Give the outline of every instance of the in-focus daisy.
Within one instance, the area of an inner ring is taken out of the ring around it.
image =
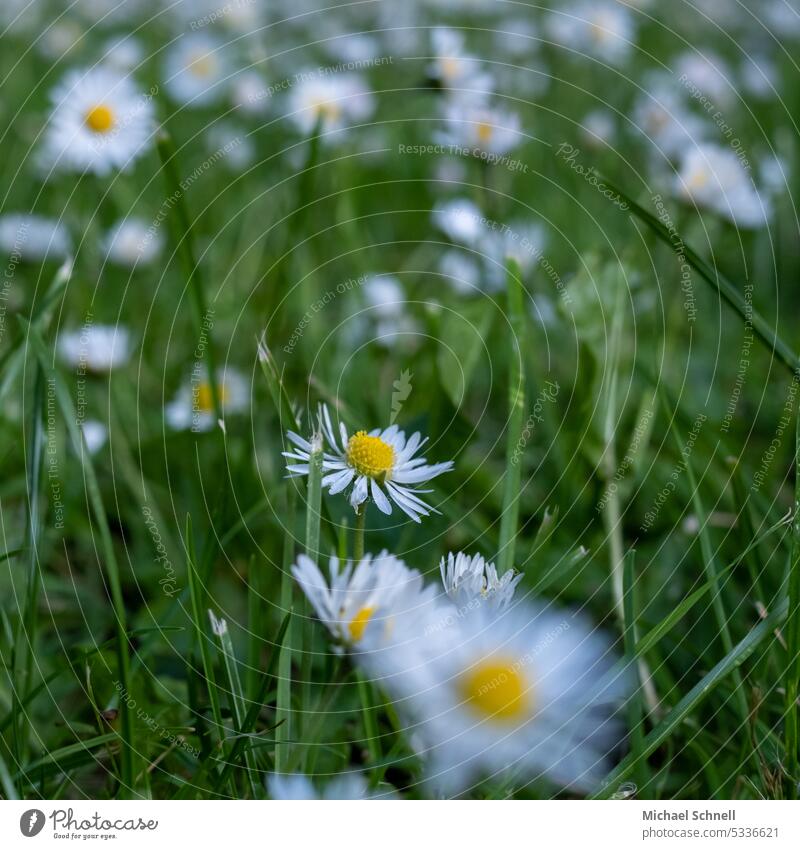
[[[360,800],[378,798],[391,798],[392,792],[382,793],[377,790],[371,791],[362,775],[355,773],[346,773],[338,775],[331,779],[320,793],[307,776],[298,774],[281,775],[276,773],[270,776],[267,781],[269,793],[273,800],[287,801],[300,800]]]
[[[64,225],[55,220],[36,215],[17,213],[10,213],[0,217],[0,251],[25,261],[41,261],[47,259],[56,260],[66,258],[70,251],[70,237]]]
[[[446,128],[439,136],[441,143],[469,148],[475,156],[484,153],[502,156],[518,145],[523,139],[520,129],[519,116],[512,111],[486,105],[471,105],[456,101],[448,104],[445,111]]]
[[[185,430],[190,429],[194,432],[206,432],[212,430],[216,423],[212,389],[207,377],[206,369],[201,365],[197,365],[189,382],[181,387],[173,399],[165,408],[165,417],[168,424],[173,430]],[[223,415],[241,412],[247,408],[249,400],[248,384],[243,376],[236,370],[229,368],[217,372],[217,392]]]
[[[130,332],[124,327],[117,325],[88,324],[80,329],[59,333],[57,347],[62,360],[69,366],[93,373],[105,373],[124,365],[129,361],[131,350]]]
[[[420,517],[437,511],[416,495],[416,485],[426,482],[453,468],[453,461],[428,465],[423,457],[416,457],[417,453],[427,440],[417,431],[409,438],[395,425],[367,432],[362,429],[350,436],[344,424],[340,422],[338,432],[334,430],[327,406],[321,405],[318,421],[318,427],[328,445],[328,451],[324,453],[322,485],[333,495],[351,487],[349,502],[356,511],[371,497],[380,511],[388,515],[392,513],[392,502],[414,521],[420,522]],[[309,471],[309,460],[312,449],[310,442],[297,434],[289,431],[286,436],[294,445],[293,451],[282,452],[288,460],[287,470],[291,476],[307,475]]]
[[[228,65],[222,44],[212,37],[204,33],[187,33],[182,36],[178,42],[170,48],[165,67],[165,84],[171,96],[177,101],[194,107],[207,105],[221,98],[224,93],[223,81],[228,73]]]
[[[329,132],[344,129],[348,124],[367,120],[374,110],[374,98],[359,75],[346,73],[328,74],[315,70],[298,73],[299,81],[294,85],[289,96],[288,110],[291,118],[300,131],[307,136],[321,122],[322,131]]]
[[[440,561],[440,572],[446,594],[458,608],[469,608],[478,603],[487,602],[492,609],[503,609],[513,597],[517,585],[523,576],[510,570],[499,576],[494,564],[485,560],[481,555],[468,555],[460,552],[456,554],[450,553]]]
[[[158,257],[163,245],[163,237],[151,223],[142,219],[132,218],[127,218],[117,222],[106,235],[103,246],[106,257],[112,263],[131,268],[152,263]]]
[[[443,795],[456,795],[484,776],[513,775],[533,779],[544,776],[574,791],[591,790],[610,768],[610,757],[620,743],[621,727],[613,720],[627,693],[627,675],[610,650],[606,640],[573,615],[526,604],[514,604],[498,612],[480,606],[443,628],[428,628],[425,642],[395,644],[382,655],[383,676],[379,676],[376,663],[369,669],[396,699],[400,710],[412,726],[427,765],[427,778]]]
[[[750,228],[762,226],[768,219],[770,212],[769,201],[757,191],[748,172],[733,149],[712,144],[704,144],[687,150],[681,162],[679,172],[675,180],[675,192],[681,198],[716,212],[741,227]]]
[[[367,555],[359,562],[341,564],[337,557],[330,558],[329,571],[330,579],[326,580],[318,566],[307,555],[300,555],[292,573],[313,607],[316,614],[332,635],[340,652],[344,647],[357,652],[367,636],[371,650],[386,646],[394,637],[398,621],[410,618],[415,620],[434,604],[437,593],[433,586],[425,587],[422,575],[385,550],[376,556]]]
[[[46,129],[43,151],[43,163],[46,167],[61,168],[81,173],[90,172],[103,176],[127,168],[148,148],[154,130],[153,109],[150,98],[138,91],[132,80],[108,68],[100,66],[94,68],[69,72],[51,94],[53,108]]]

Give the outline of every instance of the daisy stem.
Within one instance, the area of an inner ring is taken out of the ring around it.
[[[506,268],[508,315],[512,333],[512,344],[508,390],[509,396],[509,417],[506,448],[506,462],[502,511],[499,535],[498,570],[501,575],[513,568],[515,560],[515,541],[518,527],[521,469],[520,447],[523,443],[523,421],[526,392],[524,360],[524,331],[523,286],[519,268],[515,262],[509,259]]]
[[[786,629],[788,654],[785,689],[786,693],[786,712],[785,727],[786,749],[786,770],[788,777],[790,799],[797,799],[800,774],[798,767],[798,711],[797,702],[800,678],[800,411],[796,420],[794,516],[792,530],[791,562],[789,575],[787,624]]]
[[[361,671],[357,669],[356,676],[362,709],[362,713],[367,750],[373,764],[379,763],[382,757],[377,719],[374,707],[374,691],[370,684]]]
[[[277,682],[276,720],[278,724],[275,730],[275,771],[280,774],[286,773],[289,753],[288,745],[292,737],[294,722],[291,708],[293,643],[296,626],[290,619],[281,645],[276,647],[279,652]],[[294,559],[294,541],[292,532],[284,535],[280,597],[281,612],[285,615],[293,613],[293,584],[290,570]],[[287,487],[286,512],[286,524],[289,529],[294,525],[295,509],[295,499],[293,487]]]
[[[356,520],[354,528],[354,545],[353,556],[354,562],[358,562],[363,559],[365,550],[365,529],[366,507],[365,501],[356,508]]]

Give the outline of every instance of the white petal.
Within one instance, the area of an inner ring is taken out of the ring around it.
[[[379,486],[377,482],[373,480],[370,488],[371,494],[379,510],[385,514],[390,515],[392,511],[390,502]]]

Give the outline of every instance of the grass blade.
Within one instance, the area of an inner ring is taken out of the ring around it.
[[[798,795],[798,784],[800,777],[798,766],[798,713],[797,699],[800,686],[800,414],[796,414],[794,513],[792,527],[792,543],[788,590],[788,619],[786,629],[787,651],[787,665],[785,677],[786,703],[785,730],[786,754],[786,769],[788,776],[790,798],[796,799]]]

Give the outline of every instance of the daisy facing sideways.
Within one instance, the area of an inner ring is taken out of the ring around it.
[[[194,432],[206,432],[213,429],[216,421],[212,388],[206,374],[205,368],[201,366],[193,371],[191,380],[180,388],[174,398],[165,406],[165,418],[168,425],[174,430],[190,430]],[[249,397],[248,385],[244,377],[235,370],[229,368],[217,371],[217,396],[224,415],[241,412],[247,408]]]
[[[425,642],[396,643],[370,671],[392,695],[401,714],[414,731],[430,785],[445,796],[457,796],[482,778],[513,775],[530,780],[544,777],[572,791],[589,792],[607,773],[622,736],[622,727],[614,718],[627,696],[628,671],[617,662],[606,640],[573,614],[527,604],[516,604],[499,612],[480,607],[444,628],[428,628]]]
[[[323,455],[323,473],[322,484],[332,494],[342,492],[352,486],[349,497],[350,504],[356,511],[371,497],[380,511],[387,515],[392,514],[392,502],[417,523],[421,517],[437,511],[419,498],[414,489],[416,485],[428,481],[453,468],[453,461],[428,465],[424,458],[415,456],[427,440],[418,431],[408,438],[396,425],[368,432],[361,430],[350,436],[343,423],[339,423],[338,434],[334,429],[327,406],[321,405],[318,417],[318,426],[329,449]],[[289,430],[287,437],[294,447],[292,451],[282,453],[290,461],[286,467],[291,477],[307,475],[312,447],[310,441]]]
[[[440,572],[445,591],[450,600],[459,607],[470,607],[485,600],[493,609],[501,609],[507,606],[514,594],[517,585],[524,576],[509,569],[500,577],[494,564],[486,561],[481,555],[468,555],[461,552],[456,554],[450,553],[440,561]]]
[[[397,623],[417,622],[420,615],[434,608],[438,590],[432,586],[425,587],[422,575],[385,550],[376,556],[367,555],[357,563],[342,563],[335,556],[330,559],[328,581],[316,564],[306,555],[300,555],[292,570],[293,575],[309,600],[317,615],[336,641],[338,652],[345,648],[357,650],[367,643],[373,651],[384,648],[397,634]]]
[[[69,72],[51,94],[53,108],[46,129],[42,160],[45,167],[68,170],[80,173],[90,172],[102,176],[128,168],[150,145],[154,128],[153,108],[150,98],[140,93],[130,79],[109,68],[99,66],[94,68]]]

